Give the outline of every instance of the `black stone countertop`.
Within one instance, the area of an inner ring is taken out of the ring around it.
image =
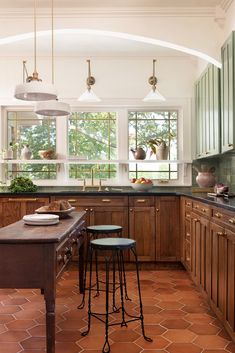
[[[186,196],[199,201],[205,202],[208,204],[234,211],[235,211],[235,198],[224,199],[223,197],[210,197],[205,193],[193,193],[190,187],[153,187],[151,190],[143,192],[137,191],[129,187],[110,187],[106,190],[98,191],[98,189],[88,189],[87,191],[83,191],[78,187],[41,187],[37,192],[29,193],[12,193],[7,190],[7,188],[0,190],[0,197],[34,197],[65,196],[95,196],[95,195],[99,196],[106,195],[115,196],[119,195],[128,196],[148,196]]]

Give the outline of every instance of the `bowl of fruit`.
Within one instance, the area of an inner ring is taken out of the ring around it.
[[[139,191],[146,191],[150,190],[153,186],[153,182],[149,179],[147,179],[143,177],[137,179],[135,178],[131,179],[131,187],[136,190]]]

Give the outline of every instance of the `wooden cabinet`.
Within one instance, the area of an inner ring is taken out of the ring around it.
[[[235,32],[232,32],[228,39],[223,46],[221,50],[222,67],[221,72],[221,151],[224,152],[234,149],[235,146],[234,142],[235,136],[235,126],[234,122],[235,116],[235,106],[234,108],[235,100],[235,69],[234,65],[235,55]]]
[[[197,132],[196,137],[196,158],[203,158],[211,156],[220,153],[220,132],[219,128],[220,124],[220,73],[218,68],[211,64],[209,64],[205,71],[204,71],[195,85],[195,105],[196,127]]]
[[[49,203],[49,198],[39,197],[13,197],[15,196],[11,197],[5,198],[7,197],[0,198],[0,226],[3,227],[15,222],[21,219],[24,215],[33,213],[36,209]]]
[[[191,217],[192,201],[189,199],[183,197],[181,198],[180,209],[180,230],[181,236],[180,240],[181,254],[180,258],[186,269],[190,272],[191,272]]]
[[[212,308],[223,323],[233,338],[235,338],[235,219],[234,212],[218,207],[212,207],[205,203],[186,198],[181,198],[181,229],[183,246],[182,247],[182,254],[183,264],[186,264],[185,256],[186,250],[186,237],[185,235],[189,218],[191,223],[191,270],[186,266],[190,273],[193,280],[202,291],[210,303]]]
[[[175,196],[160,196],[155,198],[156,212],[156,259],[159,261],[180,261],[180,245],[179,222],[179,198]]]
[[[136,240],[138,259],[141,261],[155,261],[155,240],[156,242],[155,233],[155,215],[154,200],[151,201],[148,197],[140,198],[135,199],[131,197],[130,200],[130,204],[138,204],[138,200],[145,200],[145,203],[151,206],[131,206],[129,209],[129,237]],[[144,204],[141,201],[140,205]]]
[[[61,199],[65,198],[79,211],[86,211],[86,224],[89,225],[113,224],[123,226],[123,237],[128,237],[128,196],[89,196],[85,195],[83,196],[73,196],[56,197],[56,199]]]

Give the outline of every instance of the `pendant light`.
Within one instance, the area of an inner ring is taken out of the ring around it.
[[[14,97],[21,100],[30,101],[34,101],[51,100],[57,98],[57,93],[55,88],[53,84],[46,84],[42,82],[37,71],[37,42],[36,11],[36,0],[34,0],[34,71],[31,77],[28,75],[25,63],[27,62],[23,61],[23,78],[26,73],[26,81],[22,84],[17,85],[15,89]]]
[[[49,116],[65,116],[70,115],[71,112],[69,104],[61,102],[59,102],[57,98],[56,100],[54,100],[38,102],[35,106],[34,112],[38,115]],[[54,2],[55,1],[51,0],[51,44],[52,74],[52,84],[54,84]]]
[[[92,75],[91,77],[90,60],[87,60],[88,66],[88,76],[86,81],[87,85],[87,89],[78,99],[78,101],[85,102],[99,102],[100,100],[96,95],[91,88],[91,86],[95,84],[95,79]]]
[[[156,87],[157,83],[157,79],[155,75],[155,67],[156,59],[154,59],[153,62],[153,74],[148,80],[149,84],[152,86],[151,90],[143,100],[145,102],[164,101],[166,100],[160,93],[157,89]]]

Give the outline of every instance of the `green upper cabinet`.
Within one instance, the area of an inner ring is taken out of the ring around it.
[[[235,83],[235,60],[234,62],[235,54],[235,47],[234,43],[235,37],[235,32],[232,32],[230,36],[223,46],[221,50],[222,65],[221,76],[221,151],[224,152],[234,149],[235,145],[235,121],[234,123],[235,115],[235,91],[234,87]]]
[[[209,64],[196,83],[195,88],[195,103],[196,125],[197,132],[196,141],[196,158],[203,158],[218,154],[220,153],[220,128],[219,130],[220,122],[220,70],[212,64]]]

